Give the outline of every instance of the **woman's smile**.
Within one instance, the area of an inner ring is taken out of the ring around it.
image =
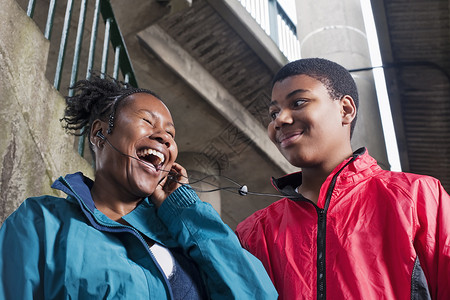
[[[117,110],[113,133],[106,136],[113,146],[128,156],[125,160],[123,156],[107,147],[97,159],[97,174],[109,178],[109,181],[114,183],[110,189],[114,189],[122,187],[133,195],[146,196],[152,195],[162,176],[166,175],[165,170],[170,170],[177,156],[178,152],[174,138],[175,132],[172,118],[166,106],[158,99],[150,94],[138,93],[129,96]]]

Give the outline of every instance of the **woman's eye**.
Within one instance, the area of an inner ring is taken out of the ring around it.
[[[144,121],[153,126],[152,122],[150,120],[143,118]]]

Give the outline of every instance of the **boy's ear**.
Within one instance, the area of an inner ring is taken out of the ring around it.
[[[340,101],[341,105],[342,125],[350,125],[351,123],[354,119],[356,115],[356,107],[354,101],[352,97],[348,95],[346,95],[342,97]]]

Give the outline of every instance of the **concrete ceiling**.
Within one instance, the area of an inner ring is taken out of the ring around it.
[[[403,1],[397,0],[385,0],[383,1],[372,1],[376,24],[379,35],[389,95],[393,112],[402,165],[404,171],[434,176],[440,180],[446,189],[450,192],[450,38],[449,1],[445,0],[424,1],[418,0]]]

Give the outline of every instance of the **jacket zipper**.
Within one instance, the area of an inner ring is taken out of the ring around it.
[[[155,264],[159,271],[163,276],[167,289],[168,290],[170,299],[174,299],[172,292],[171,286],[161,267],[157,261],[156,258],[146,242],[142,236],[137,230],[132,227],[124,225],[118,226],[120,225],[112,225],[104,223],[103,222],[96,219],[95,220],[99,225],[104,226],[109,228],[118,229],[122,231],[122,232],[126,232],[130,233],[134,235],[139,239]]]
[[[342,170],[355,160],[359,156],[354,155],[340,170],[336,172],[331,181],[326,196],[325,205],[323,209],[314,204],[316,208],[318,215],[318,221],[317,244],[317,299],[324,300],[326,299],[326,266],[325,262],[326,246],[326,218],[328,207],[330,203],[331,197],[338,177]]]
[[[171,287],[170,283],[168,279],[150,248],[142,236],[137,230],[132,227],[124,225],[119,226],[117,225],[112,225],[106,224],[96,219],[95,220],[102,226],[103,226],[116,229],[122,230],[121,231],[130,233],[136,236],[140,241],[141,242],[155,264],[159,271],[163,276],[167,289],[169,293],[170,299],[174,299],[173,296]]]
[[[112,232],[126,232],[130,233],[134,235],[138,238],[157,267],[159,271],[163,276],[169,295],[170,299],[174,299],[172,292],[171,286],[161,267],[154,256],[144,239],[138,231],[132,227],[124,225],[113,225],[105,223],[97,219],[88,207],[84,203],[79,195],[73,190],[68,182],[63,178],[62,178],[67,186],[77,199],[81,203],[79,204],[85,207],[84,210],[88,211],[91,215],[93,220],[99,225],[107,228],[116,229]],[[87,219],[90,220],[90,218]]]
[[[325,248],[326,235],[325,237],[326,229],[326,218],[324,209],[316,207],[318,215],[318,222],[317,245],[317,299],[321,300],[326,299],[326,291],[325,286],[326,282],[325,277],[326,273],[325,264]]]

